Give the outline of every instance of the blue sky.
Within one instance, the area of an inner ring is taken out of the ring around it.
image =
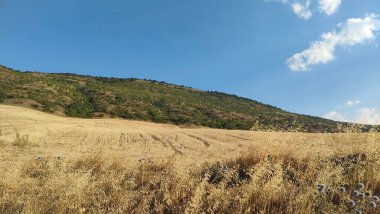
[[[280,107],[289,111],[341,120],[375,123],[380,123],[380,52],[378,35],[380,28],[380,1],[372,0],[353,1],[349,0],[196,0],[189,1],[181,0],[116,0],[112,1],[88,0],[41,0],[37,1],[17,0],[0,0],[0,64],[17,69],[50,72],[68,72],[92,75],[120,77],[134,77],[152,79],[189,86],[205,90],[215,90],[239,95]]]

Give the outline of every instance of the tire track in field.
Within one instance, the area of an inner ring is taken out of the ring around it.
[[[183,152],[182,152],[173,145],[170,141],[171,140],[164,137],[163,139],[162,139],[157,136],[153,134],[149,134],[153,139],[161,143],[164,147],[168,148],[168,147],[172,149],[175,153],[182,155],[183,155]]]
[[[170,139],[166,137],[164,137],[163,140],[165,140],[170,147],[178,154],[183,155],[183,152],[182,152],[178,149],[172,144]]]
[[[207,139],[201,138],[202,137],[196,135],[183,132],[180,132],[180,133],[185,135],[189,137],[194,139],[203,143],[205,147],[208,147],[206,148],[210,147],[211,144],[206,140]]]
[[[243,137],[242,137],[234,135],[228,134],[226,134],[227,136],[237,139],[245,141],[249,141],[251,140]]]

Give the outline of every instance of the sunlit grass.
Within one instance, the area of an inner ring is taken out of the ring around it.
[[[14,109],[8,116],[2,111],[0,143],[0,213],[298,213],[380,213],[378,206],[380,191],[380,135],[376,133],[364,133],[316,134],[268,132],[228,131],[208,129],[190,129],[171,126],[113,120],[78,120],[54,117],[40,113]],[[129,130],[125,134],[119,130]]]
[[[187,170],[176,170],[171,161],[155,162],[142,160],[138,165],[131,165],[120,158],[115,158],[105,153],[101,155],[89,155],[67,159],[60,157],[30,157],[19,165],[10,165],[11,170],[0,181],[0,213],[144,213],[287,213],[348,213],[360,210],[369,213],[377,212],[378,195],[380,194],[380,155],[364,149],[353,152],[330,153],[312,156],[304,156],[288,151],[272,154],[259,151],[249,151],[240,157],[222,162],[205,163],[200,167],[194,167]]]

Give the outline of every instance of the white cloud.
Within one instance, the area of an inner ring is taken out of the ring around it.
[[[313,14],[311,8],[311,4],[312,0],[265,0],[263,1],[270,2],[280,2],[284,4],[290,5],[294,13],[299,17],[303,19],[308,20]],[[339,8],[341,4],[341,0],[318,0],[319,10],[321,13],[325,13],[327,15],[331,15],[335,13]]]
[[[288,3],[288,0],[264,0],[267,2],[274,2],[272,1],[277,2]]]
[[[341,0],[319,0],[319,7],[320,11],[326,14],[327,15],[331,15],[335,13],[338,9],[341,4]]]
[[[336,111],[333,111],[329,112],[322,117],[324,118],[336,121],[347,121],[345,122],[349,121],[340,113]]]
[[[337,121],[350,122],[362,124],[376,125],[380,125],[380,113],[377,109],[373,108],[360,108],[362,109],[358,109],[355,111],[355,115],[351,118],[349,118],[344,115],[340,112],[336,111],[332,111],[327,113],[322,117],[324,118]]]
[[[359,123],[365,124],[378,125],[380,124],[380,112],[373,108],[364,108],[357,110],[358,116],[355,121]]]
[[[359,100],[350,100],[346,102],[345,105],[345,106],[350,107],[352,107],[360,104],[362,102]]]
[[[337,33],[334,29],[334,31],[328,32],[321,35],[321,39],[316,41],[312,42],[309,48],[299,53],[297,53],[287,60],[288,67],[293,71],[305,71],[309,70],[310,66],[318,64],[325,64],[334,60],[335,58],[335,51],[336,47],[341,46],[351,46],[364,43],[372,40],[376,37],[376,33],[380,28],[380,22],[375,14],[369,14],[362,18],[353,18],[349,19],[344,23],[338,25],[339,29]]]
[[[308,20],[312,15],[312,13],[309,8],[310,4],[310,1],[308,0],[303,3],[299,2],[296,2],[291,4],[293,11],[297,16],[306,20]]]
[[[306,20],[308,20],[312,15],[312,11],[311,13],[310,6],[311,0],[264,0],[267,2],[280,2],[287,5],[291,6],[291,7],[293,11],[297,16]]]

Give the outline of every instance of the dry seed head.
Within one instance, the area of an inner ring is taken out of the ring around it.
[[[348,207],[351,208],[355,207],[356,205],[356,204],[353,200],[349,200],[348,203]]]
[[[371,201],[370,204],[371,209],[372,208],[376,208],[377,206],[376,202],[375,201]]]
[[[324,192],[326,189],[326,185],[324,184],[318,184],[317,186],[318,192]]]
[[[358,189],[362,189],[366,186],[362,183],[358,183],[357,186]]]
[[[380,198],[378,196],[374,195],[373,197],[372,195],[372,200],[376,202],[379,202],[380,200]]]
[[[366,197],[364,193],[359,193],[358,197],[362,199],[364,199]]]

